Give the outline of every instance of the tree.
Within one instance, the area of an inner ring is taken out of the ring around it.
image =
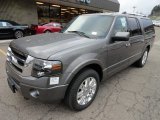
[[[151,12],[151,16],[153,16],[156,15],[154,16],[160,15],[160,5],[156,5],[152,10]]]

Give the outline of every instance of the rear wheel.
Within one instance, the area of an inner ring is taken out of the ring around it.
[[[16,39],[20,38],[24,36],[23,32],[19,30],[15,31],[14,35]]]
[[[145,63],[146,64],[148,57],[148,52],[149,52],[147,48],[146,49],[143,54],[141,58],[135,63],[137,67],[144,67]]]
[[[68,91],[67,90],[67,94],[65,100],[66,104],[72,109],[78,111],[80,111],[86,108],[92,103],[96,96],[99,86],[99,77],[98,73],[95,70],[89,69],[86,70],[78,74],[74,81],[71,85]]]

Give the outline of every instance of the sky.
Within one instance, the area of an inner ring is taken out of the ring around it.
[[[143,13],[144,15],[148,15],[152,12],[151,11],[155,5],[156,5],[160,4],[160,0],[118,0],[120,3],[120,12],[122,12],[126,11],[127,13],[131,13],[135,12],[134,13],[138,12],[139,13]],[[134,11],[133,7],[134,6],[136,7]]]

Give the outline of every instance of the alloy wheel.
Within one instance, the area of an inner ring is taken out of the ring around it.
[[[142,64],[144,65],[146,63],[148,55],[148,51],[145,51],[142,58]]]
[[[77,94],[77,103],[80,105],[85,105],[89,103],[93,98],[96,92],[97,87],[97,83],[96,79],[92,77],[89,77],[87,78],[83,81],[78,89]]]

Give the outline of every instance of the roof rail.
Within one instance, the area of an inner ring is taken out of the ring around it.
[[[147,17],[147,16],[142,14],[132,13],[123,12],[122,14],[124,14],[136,16]]]

